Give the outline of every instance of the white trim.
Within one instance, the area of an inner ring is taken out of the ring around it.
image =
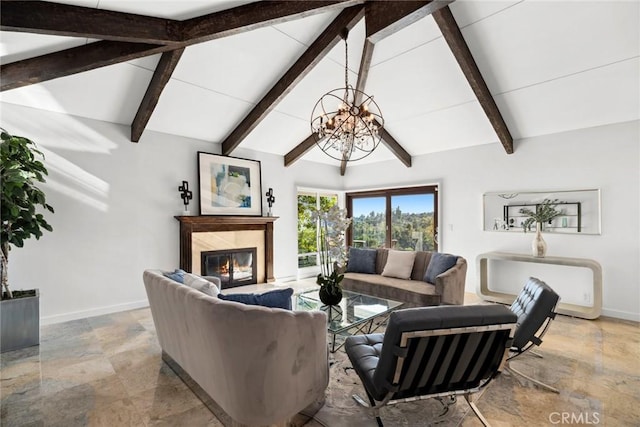
[[[633,321],[640,322],[640,313],[636,313],[632,312],[618,310],[608,309],[602,308],[601,315],[606,317]]]
[[[68,313],[42,317],[40,319],[41,325],[47,325],[59,323],[107,314],[147,307],[150,305],[147,299],[143,300],[127,303],[79,311]]]

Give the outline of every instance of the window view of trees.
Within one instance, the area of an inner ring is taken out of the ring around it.
[[[371,196],[367,193],[353,193],[347,195],[348,204],[353,221],[350,244],[356,247],[378,248],[387,247],[399,250],[437,250],[436,236],[437,224],[436,187],[420,187],[422,188],[398,189],[372,192]]]
[[[311,214],[318,209],[325,211],[338,203],[338,196],[335,194],[324,194],[316,192],[305,192],[299,191],[298,196],[298,268],[302,268],[319,265],[317,249],[317,240],[318,226],[316,222],[311,219]]]
[[[356,247],[377,248],[385,247],[386,237],[386,199],[383,197],[369,197],[365,198],[354,198],[352,201],[353,228],[352,235],[352,246]]]
[[[429,250],[431,251],[435,249],[434,240],[434,216],[433,195],[420,195],[393,196],[391,199],[392,203],[392,213],[391,220],[392,228],[391,239],[391,247],[400,250]],[[421,213],[414,208],[423,209]]]

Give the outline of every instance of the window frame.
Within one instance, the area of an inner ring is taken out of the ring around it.
[[[353,199],[362,198],[381,197],[385,197],[386,203],[386,212],[385,216],[386,220],[385,248],[391,248],[392,236],[392,207],[391,198],[395,196],[425,194],[433,194],[434,198],[434,251],[438,251],[438,248],[441,246],[439,228],[439,184],[424,185],[410,187],[390,188],[368,190],[353,192],[347,192],[345,195],[346,202],[347,216],[353,218]],[[346,236],[346,241],[348,246],[353,246],[353,224],[347,229]]]

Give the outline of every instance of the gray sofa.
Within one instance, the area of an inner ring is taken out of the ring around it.
[[[444,304],[463,305],[464,297],[467,263],[463,257],[458,257],[454,266],[436,277],[435,283],[426,283],[423,279],[433,252],[425,251],[417,251],[410,279],[403,279],[382,276],[388,254],[388,249],[377,249],[375,264],[375,274],[346,272],[342,284],[343,289],[370,295],[404,302],[411,306],[430,306]]]
[[[327,325],[326,313],[319,311],[300,312],[245,304],[218,299],[164,277],[160,271],[148,270],[142,274],[158,338],[166,362],[177,364],[215,403],[213,411],[217,404],[232,421],[232,425],[290,425],[298,412],[303,411],[308,415],[321,407],[328,382]]]

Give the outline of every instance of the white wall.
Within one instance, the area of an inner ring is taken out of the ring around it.
[[[473,292],[476,286],[476,257],[482,253],[492,251],[530,253],[531,234],[488,232],[482,231],[482,194],[489,191],[547,190],[600,188],[602,192],[602,235],[545,235],[549,255],[595,259],[602,265],[604,286],[603,295],[603,314],[640,321],[640,167],[640,121],[624,123],[515,141],[515,153],[507,156],[499,143],[437,153],[414,158],[413,168],[405,168],[397,160],[381,164],[348,167],[345,179],[345,188],[357,188],[411,185],[441,181],[441,251],[463,255],[469,263],[466,289]]]
[[[43,188],[57,213],[47,216],[55,230],[37,241],[31,240],[11,253],[10,276],[14,288],[39,288],[41,292],[41,312],[43,324],[147,305],[141,278],[144,268],[174,269],[179,262],[178,223],[173,217],[183,211],[177,188],[182,180],[188,180],[194,190],[197,184],[196,151],[221,152],[218,144],[147,131],[137,145],[129,141],[129,127],[1,103],[1,124],[7,131],[34,139],[46,153],[50,178]],[[300,161],[285,169],[282,157],[238,149],[233,156],[261,160],[263,194],[272,186],[276,199],[273,214],[280,217],[275,223],[274,274],[281,280],[297,276],[297,242],[296,187],[301,186],[335,190],[434,183],[441,183],[441,250],[462,255],[470,262],[466,290],[475,291],[475,258],[480,253],[496,250],[528,252],[531,235],[482,232],[482,193],[489,191],[533,189],[602,188],[602,236],[545,235],[550,255],[594,258],[604,266],[604,314],[640,320],[639,134],[636,122],[516,141],[516,153],[508,156],[498,144],[443,152],[415,158],[413,168],[405,168],[397,160],[373,165],[350,165],[345,177],[340,177],[338,167]],[[194,199],[191,212],[197,213],[197,204]]]
[[[192,214],[197,214],[197,151],[220,153],[220,145],[156,132],[145,132],[139,144],[131,143],[129,137],[130,127],[9,104],[1,103],[1,126],[11,133],[32,138],[45,154],[49,177],[42,187],[56,212],[46,217],[55,230],[38,240],[32,239],[25,242],[25,247],[12,250],[10,257],[10,283],[14,289],[40,288],[42,324],[51,323],[144,306],[147,301],[141,277],[143,270],[149,268],[173,269],[179,266],[179,224],[172,216],[182,214],[183,207],[177,188],[183,180],[188,180],[195,194],[191,206]],[[297,269],[296,183],[315,185],[314,179],[334,189],[340,185],[339,168],[300,161],[295,167],[284,169],[282,157],[238,150],[234,156],[261,160],[263,193],[270,187],[274,188],[276,200],[273,210],[274,215],[282,217],[274,224],[275,248],[274,272],[277,277],[295,277]]]

